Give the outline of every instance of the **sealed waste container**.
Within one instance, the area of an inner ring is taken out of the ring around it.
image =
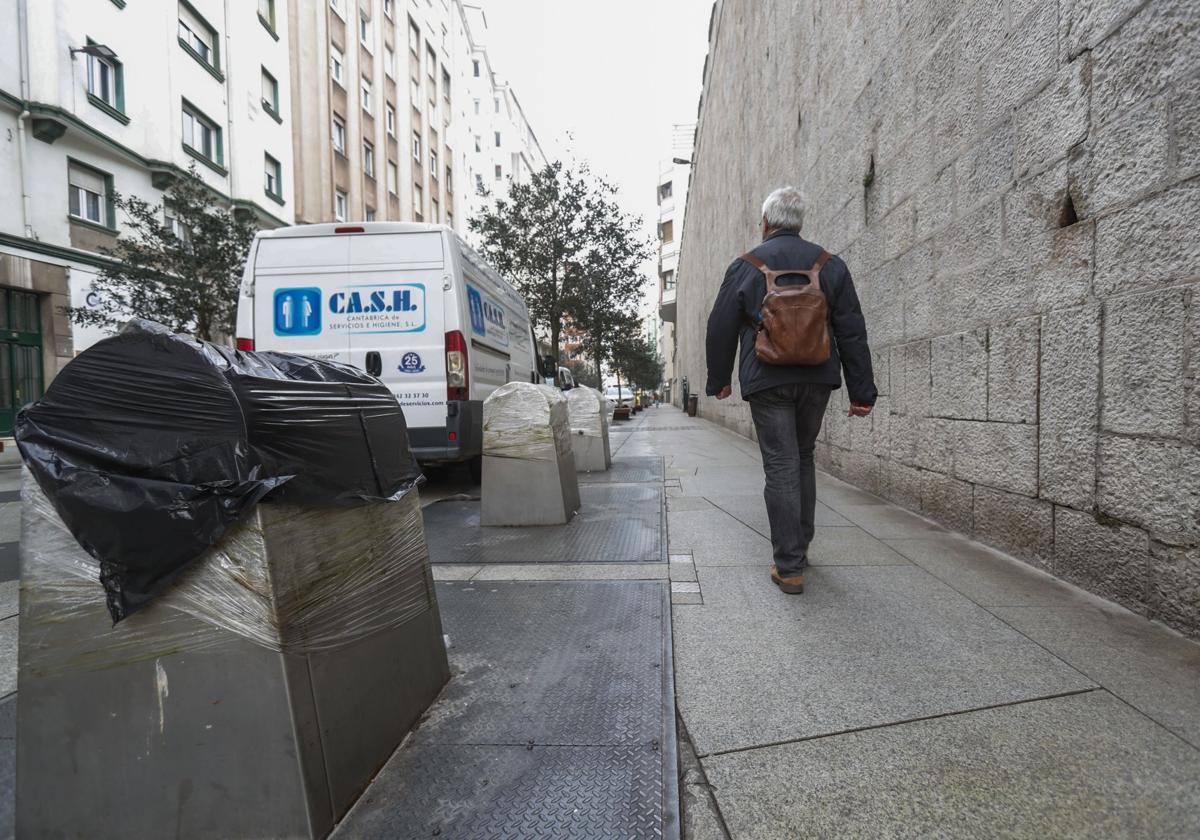
[[[567,400],[559,390],[548,386],[513,381],[497,389],[483,403],[483,423],[481,524],[514,526],[562,524],[570,520],[580,507],[580,498],[570,434],[570,421]]]
[[[398,407],[384,386],[354,369],[275,354],[244,354],[140,325],[79,355],[17,423],[23,458],[17,789],[18,837],[318,838],[329,834],[450,677],[428,560],[416,486],[419,477]]]
[[[576,470],[586,472],[607,470],[611,465],[608,420],[608,401],[599,391],[585,386],[578,386],[566,392],[571,430],[571,444]]]

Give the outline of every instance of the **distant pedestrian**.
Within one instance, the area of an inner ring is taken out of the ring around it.
[[[814,449],[831,391],[841,386],[841,372],[845,374],[850,402],[850,416],[867,417],[877,398],[864,319],[848,268],[842,260],[800,236],[805,210],[804,196],[797,188],[785,187],[771,193],[762,206],[762,243],[729,266],[707,324],[707,395],[723,400],[730,396],[734,350],[740,348],[739,379],[742,398],[748,400],[762,455],[765,478],[765,497],[775,561],[770,576],[784,593],[802,593],[808,548],[814,536],[816,492]],[[805,277],[819,279],[814,288]]]

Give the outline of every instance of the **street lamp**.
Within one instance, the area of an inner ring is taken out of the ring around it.
[[[75,56],[78,52],[79,53],[103,59],[107,61],[112,61],[116,59],[117,55],[111,48],[103,44],[90,44],[79,48],[70,47],[70,54],[73,61]]]

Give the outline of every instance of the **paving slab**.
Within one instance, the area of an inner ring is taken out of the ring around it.
[[[826,528],[818,527],[809,549],[809,563],[814,566],[847,565],[909,565],[909,561],[890,546],[857,527],[840,527]]]
[[[1027,700],[1096,686],[1093,682],[919,568],[911,566],[815,566],[806,575],[806,593],[786,597],[769,586],[766,569],[742,567],[698,567],[705,607],[677,612],[675,630],[678,703],[698,751],[701,755],[998,704]]]
[[[1037,840],[1049,838],[1183,838],[1200,836],[1200,753],[1104,691],[1085,693],[704,759],[703,764],[733,836],[741,840],[770,840],[800,837],[859,838],[1002,838]]]
[[[949,533],[946,529],[928,520],[892,505],[836,505],[833,509],[854,524],[876,537],[882,539],[919,538],[926,537],[932,533]]]
[[[19,613],[19,580],[0,581],[0,619],[3,619],[15,616]]]
[[[711,510],[715,507],[706,499],[698,496],[677,496],[668,494],[667,512],[699,511],[702,510]]]
[[[765,536],[770,537],[770,525],[763,493],[751,494],[716,494],[703,497],[714,505]],[[854,527],[853,524],[827,506],[818,501],[815,507],[814,521],[817,527]]]
[[[1080,605],[1097,601],[1095,597],[1052,576],[993,549],[956,534],[930,534],[923,538],[886,539],[887,545],[977,603],[986,606]]]
[[[535,563],[531,564],[498,564],[481,567],[480,571],[470,579],[475,582],[517,580],[539,581],[574,580],[667,580],[670,576],[668,566],[662,563],[577,563],[571,564]]]
[[[890,504],[883,499],[860,489],[818,470],[817,475],[817,487],[818,499],[831,506],[836,510],[843,506],[885,505]]]
[[[428,506],[423,512],[431,562],[474,564],[543,562],[550,563],[665,562],[662,526],[664,511],[661,484],[580,484],[582,505],[578,514],[567,524],[536,527],[481,527],[479,501],[444,501]]]
[[[8,840],[15,836],[16,736],[17,697],[15,694],[0,702],[0,840]]]
[[[1096,599],[1096,603],[1066,608],[1008,607],[992,610],[1003,620],[1166,728],[1200,749],[1200,645],[1122,608]]]
[[[438,599],[447,636],[453,678],[412,735],[396,752],[333,834],[339,838],[619,838],[678,838],[676,751],[667,584],[660,582],[529,583],[499,582],[484,584],[439,582]]]
[[[766,537],[742,523],[727,513],[718,509],[708,509],[697,511],[668,511],[669,552],[692,550],[718,551],[734,555],[750,547],[765,545],[769,548],[771,543]]]
[[[17,673],[18,657],[18,636],[19,618],[15,616],[0,620],[0,697],[16,692],[18,687]]]
[[[484,568],[484,565],[444,564],[432,564],[432,574],[435,581],[457,581],[468,580]]]

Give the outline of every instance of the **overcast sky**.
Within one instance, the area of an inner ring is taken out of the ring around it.
[[[673,125],[695,123],[712,0],[466,0],[485,9],[489,27],[488,49],[496,71],[510,81],[547,156],[585,161],[619,188],[624,209],[643,217],[647,234],[653,234],[657,220],[655,193],[659,160],[672,158]]]

